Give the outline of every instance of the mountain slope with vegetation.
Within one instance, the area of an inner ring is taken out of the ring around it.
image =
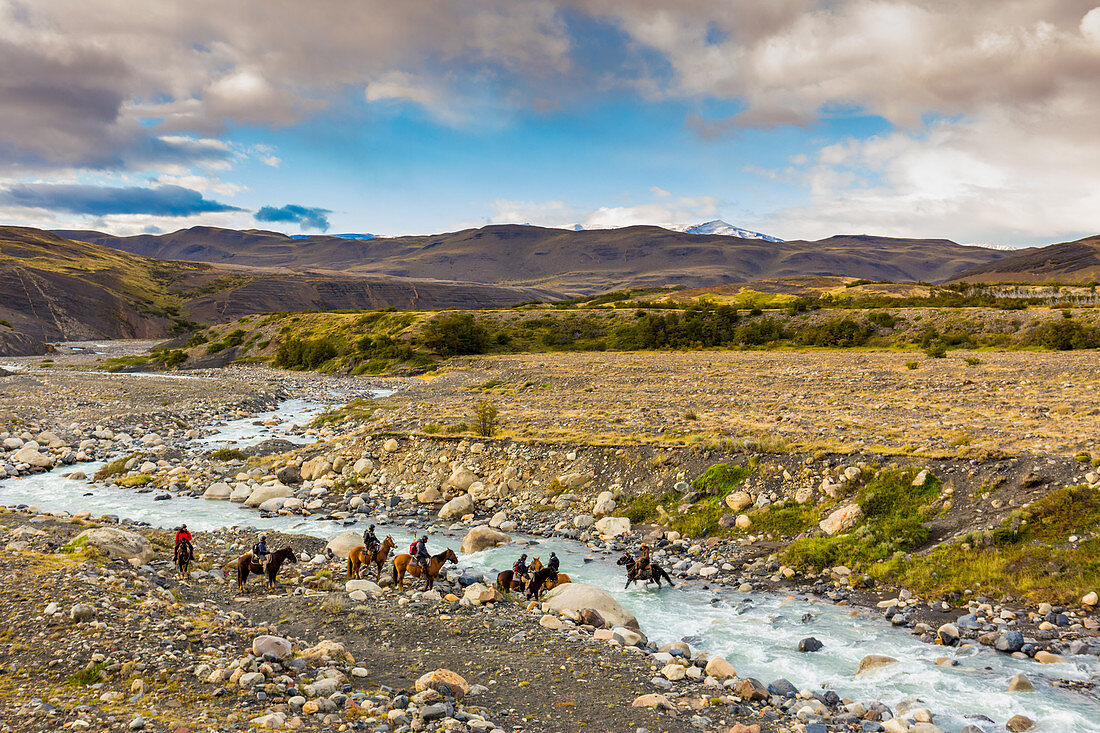
[[[819,241],[770,242],[719,235],[688,234],[649,225],[607,230],[572,231],[524,225],[496,225],[441,234],[356,241],[324,236],[296,239],[274,232],[196,227],[168,234],[118,237],[92,232],[65,232],[70,236],[146,256],[249,266],[329,270],[342,272],[506,285],[536,286],[576,294],[589,294],[627,287],[684,286],[695,287],[768,278],[804,275],[826,275],[897,281],[942,281],[967,268],[988,263],[1005,256],[1003,251],[960,245],[947,240],[890,238],[867,236],[839,236]]]

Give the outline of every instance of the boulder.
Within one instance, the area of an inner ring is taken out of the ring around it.
[[[417,501],[422,504],[430,504],[438,502],[442,499],[442,494],[438,488],[433,486],[430,486],[417,494]]]
[[[472,484],[479,479],[474,473],[464,466],[459,465],[455,467],[447,481],[450,486],[460,491],[467,491]]]
[[[539,620],[539,625],[550,630],[560,630],[564,624],[559,617],[545,613]]]
[[[1023,635],[1019,631],[1010,630],[1004,632],[999,636],[993,646],[999,651],[1007,653],[1013,653],[1021,650],[1025,642]]]
[[[801,640],[798,645],[798,651],[810,653],[819,651],[823,646],[822,642],[813,637],[808,637]]]
[[[470,554],[509,543],[511,539],[508,535],[486,526],[479,526],[471,529],[464,538],[461,544],[461,553]]]
[[[753,505],[753,499],[747,492],[741,491],[737,491],[731,493],[725,497],[725,503],[733,512],[741,512],[749,507]]]
[[[357,532],[349,530],[341,533],[332,538],[325,547],[335,555],[342,559],[346,560],[351,550],[355,547],[363,545],[362,535]]]
[[[383,450],[389,453],[395,452],[399,450],[399,444],[397,440],[393,438],[388,438],[383,444]]]
[[[146,563],[155,557],[154,549],[147,539],[143,535],[112,527],[99,527],[86,530],[76,537],[76,541],[83,539],[85,545],[93,546],[110,556],[127,560],[135,559],[142,563]]]
[[[1038,663],[1049,664],[1060,663],[1066,660],[1060,655],[1043,650],[1035,652],[1034,659]]]
[[[42,454],[35,448],[25,446],[12,454],[11,461],[15,463],[23,463],[34,467],[43,468],[52,468],[55,460],[50,456]]]
[[[415,683],[415,689],[419,692],[431,689],[444,696],[458,701],[469,692],[470,688],[466,680],[456,673],[447,669],[440,668],[421,676]]]
[[[374,468],[374,464],[372,460],[364,457],[357,460],[353,466],[353,472],[358,476],[363,477],[369,475]]]
[[[958,644],[960,636],[959,630],[955,624],[949,623],[945,623],[938,628],[936,637],[939,644],[946,646],[953,646]]]
[[[592,482],[594,478],[593,474],[585,472],[575,472],[561,475],[557,477],[557,481],[563,488],[570,489],[582,488]]]
[[[345,587],[346,592],[352,592],[359,591],[376,598],[380,597],[383,593],[383,589],[373,581],[362,579],[354,579],[346,582]]]
[[[1009,680],[1008,689],[1010,691],[1025,692],[1034,690],[1034,687],[1030,680],[1022,673],[1018,673]]]
[[[750,517],[744,514],[739,514],[734,521],[734,526],[739,529],[746,530],[752,526],[752,522]]]
[[[1088,592],[1082,599],[1082,604],[1089,607],[1094,607],[1098,605],[1098,594],[1095,592]]]
[[[257,656],[264,657],[269,655],[281,660],[286,658],[290,655],[292,650],[290,642],[286,639],[281,637],[269,635],[261,635],[253,638],[252,649],[252,653]]]
[[[245,502],[249,497],[253,490],[249,485],[242,483],[234,488],[229,498],[230,502],[240,503]]]
[[[238,680],[238,683],[241,688],[247,689],[265,684],[266,680],[265,675],[261,672],[250,672],[241,675]]]
[[[632,614],[621,606],[611,595],[599,588],[583,583],[574,582],[559,586],[549,591],[543,597],[546,610],[560,612],[568,610],[576,612],[581,609],[595,609],[607,623],[613,625],[621,625],[634,630],[639,629],[638,621]]]
[[[1017,714],[1010,718],[1006,723],[1005,727],[1014,733],[1021,733],[1035,728],[1035,722],[1026,716]]]
[[[863,517],[863,510],[855,503],[846,503],[835,510],[819,523],[820,529],[828,535],[834,535],[843,533],[855,527]]]
[[[601,629],[607,627],[607,622],[597,610],[589,608],[578,609],[579,623],[585,625],[589,625],[597,629]]]
[[[300,653],[300,657],[308,661],[316,662],[320,662],[326,658],[336,661],[342,661],[350,664],[354,663],[353,657],[347,652],[342,644],[329,640],[323,640],[317,644],[304,650]]]
[[[735,693],[744,700],[766,700],[770,697],[766,686],[761,682],[754,678],[746,678],[738,682],[734,689]]]
[[[289,498],[293,493],[290,487],[280,483],[265,485],[255,488],[245,501],[246,505],[252,507],[258,507],[262,504],[272,499],[279,498]]]
[[[463,597],[475,606],[479,606],[485,603],[492,602],[498,602],[504,599],[502,595],[497,589],[488,586],[482,583],[474,583],[466,588]]]
[[[449,501],[440,508],[438,517],[445,520],[460,519],[466,515],[474,513],[475,506],[473,497],[468,494],[464,494]]]
[[[580,529],[586,529],[593,526],[596,520],[594,516],[585,514],[575,515],[572,523],[575,528]]]
[[[233,492],[232,488],[227,484],[223,482],[217,482],[210,485],[203,494],[203,498],[209,500],[228,500],[231,496]]]
[[[714,677],[720,680],[736,677],[736,671],[732,664],[728,662],[725,658],[719,656],[715,656],[708,661],[704,670],[706,675]]]
[[[601,535],[607,537],[614,537],[624,534],[628,534],[631,530],[631,523],[629,518],[625,517],[605,517],[595,522],[594,526]]]
[[[69,614],[72,621],[77,623],[93,619],[96,615],[96,609],[93,605],[85,603],[79,603],[72,606]]]
[[[661,711],[667,711],[674,710],[675,706],[663,695],[655,693],[638,696],[632,703],[632,707],[639,707],[652,708]]]
[[[686,675],[686,671],[683,665],[676,663],[669,663],[660,670],[660,674],[667,679],[674,682],[682,680]]]
[[[855,674],[859,675],[865,672],[897,663],[899,661],[892,657],[872,654],[864,657],[860,662],[857,670]]]

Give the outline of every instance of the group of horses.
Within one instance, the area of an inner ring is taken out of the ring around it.
[[[430,557],[426,565],[416,562],[412,554],[405,553],[396,555],[393,560],[391,570],[394,583],[403,591],[405,575],[415,578],[425,578],[426,590],[431,590],[435,580],[440,575],[445,564],[449,562],[457,565],[457,557],[452,549],[447,549]],[[390,551],[396,548],[396,542],[389,534],[375,548],[369,549],[365,546],[358,546],[350,550],[347,561],[347,580],[362,578],[362,574],[372,566],[376,568],[376,582],[381,579],[382,570],[389,556]]]
[[[498,588],[505,592],[516,592],[525,593],[528,599],[537,600],[542,591],[549,590],[563,584],[572,582],[568,575],[563,573],[556,573],[544,567],[539,557],[535,556],[529,566],[529,577],[517,577],[512,570],[506,570],[498,574],[496,583]]]
[[[496,584],[501,591],[525,593],[527,598],[537,600],[542,592],[572,581],[567,574],[553,572],[545,568],[537,555],[530,563],[528,577],[517,577],[510,569],[498,574]],[[394,583],[403,590],[404,577],[425,578],[425,590],[431,590],[446,563],[458,564],[454,550],[447,549],[430,557],[427,565],[416,562],[411,554],[398,554],[393,560],[391,570]],[[297,563],[297,557],[290,546],[273,551],[265,568],[250,552],[241,555],[236,562],[238,592],[245,593],[248,574],[264,575],[266,579],[265,587],[269,590],[277,589],[277,573],[285,563]],[[361,545],[352,549],[347,560],[347,579],[359,579],[372,565],[376,570],[376,583],[379,579],[391,551],[396,548],[396,543],[389,534],[373,550]],[[670,587],[674,585],[668,573],[651,561],[646,567],[629,552],[619,558],[617,565],[625,567],[627,574],[626,589],[633,583],[655,582],[659,589],[663,578]],[[194,550],[189,542],[181,542],[175,547],[174,560],[181,578],[186,577],[188,569],[194,558]]]

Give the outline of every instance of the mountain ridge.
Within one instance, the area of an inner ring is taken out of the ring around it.
[[[790,275],[836,275],[879,280],[939,282],[960,271],[1004,257],[1006,252],[957,244],[948,240],[903,239],[865,235],[840,235],[823,240],[776,242],[714,234],[690,234],[652,226],[576,231],[526,225],[494,225],[432,235],[354,240],[321,235],[298,240],[279,233],[197,227],[161,235],[114,236],[98,232],[64,231],[58,233],[149,257],[294,270],[325,269],[351,275],[377,275],[544,288],[580,295],[630,287],[677,285],[695,287]]]

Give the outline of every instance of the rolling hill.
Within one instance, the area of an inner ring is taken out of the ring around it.
[[[53,233],[22,227],[0,227],[0,355],[43,353],[50,341],[113,338],[160,338],[187,327],[192,322],[215,323],[259,312],[397,308],[412,309],[479,308],[506,306],[534,299],[555,299],[560,294],[543,289],[409,279],[390,276],[355,276],[329,272],[299,273],[145,257],[87,242],[70,240]]]
[[[833,237],[818,241],[771,242],[720,235],[689,234],[651,226],[575,231],[520,225],[496,225],[436,235],[353,240],[324,236],[296,239],[276,232],[195,227],[168,234],[119,237],[93,232],[59,232],[66,236],[149,257],[296,270],[322,269],[350,274],[392,276],[514,286],[534,286],[579,295],[627,287],[679,285],[698,287],[769,278],[806,275],[839,276],[898,281],[943,281],[968,268],[984,265],[1006,256],[1007,252],[956,244],[948,240],[902,239],[861,235]]]
[[[1078,284],[1100,281],[1100,236],[1093,236],[1080,240],[1015,251],[995,261],[965,269],[952,279],[957,281],[974,282],[1068,283]]]

